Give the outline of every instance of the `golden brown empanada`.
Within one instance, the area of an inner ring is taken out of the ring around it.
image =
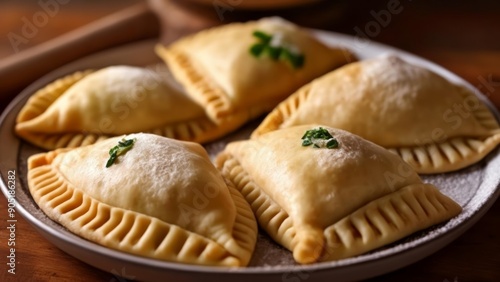
[[[199,144],[170,139],[151,134],[133,134],[125,137],[111,138],[95,144],[74,149],[60,149],[30,157],[28,161],[28,182],[30,191],[35,201],[48,216],[73,232],[89,240],[111,248],[142,256],[183,263],[226,266],[245,266],[249,261],[256,243],[257,227],[252,211],[239,192],[228,184],[211,162],[205,150]],[[107,167],[111,154],[110,149],[120,143],[135,140],[127,150],[118,155],[112,164]]]
[[[224,176],[230,180],[250,204],[261,227],[277,242],[292,251],[296,261],[300,263],[310,263],[320,260],[332,260],[354,256],[374,249],[402,238],[412,233],[448,219],[462,211],[460,206],[431,185],[423,183],[414,170],[398,156],[375,144],[343,130],[309,125],[304,125],[273,131],[250,140],[230,143],[217,158],[216,164]],[[328,139],[316,134],[321,131],[327,131]],[[311,140],[306,136],[315,131]]]
[[[206,115],[203,109],[173,85],[167,82],[161,72],[138,67],[124,66],[112,66],[93,72],[78,72],[53,82],[33,95],[18,115],[16,129],[17,134],[35,145],[49,150],[64,147],[75,147],[91,144],[108,137],[137,132],[148,132],[177,139],[200,142],[206,142],[217,138],[237,128],[251,118],[248,113],[234,115],[218,124],[213,123]]]
[[[253,133],[254,137],[273,130],[304,124],[319,123],[349,131],[380,145],[399,155],[419,173],[432,173],[445,172],[459,169],[479,161],[500,143],[500,127],[494,116],[478,97],[466,87],[454,84],[432,71],[406,62],[398,57],[388,56],[350,64],[321,77],[300,89],[272,111]]]
[[[209,116],[216,122],[238,112],[251,110],[257,105],[271,109],[301,86],[313,79],[333,69],[354,60],[352,54],[343,49],[325,46],[307,31],[280,18],[274,17],[243,23],[235,23],[214,28],[183,38],[167,47],[158,45],[157,52],[166,62],[176,78],[199,104],[205,107]]]

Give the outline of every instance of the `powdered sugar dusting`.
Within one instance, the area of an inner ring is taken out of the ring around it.
[[[422,176],[423,180],[434,185],[440,189],[440,191],[450,197],[462,206],[464,206],[468,203],[478,190],[483,178],[483,164],[477,164],[452,173],[433,175],[426,175]]]
[[[314,264],[315,267],[330,267],[343,266],[381,258],[408,250],[430,241],[456,228],[474,215],[490,198],[494,197],[500,182],[500,172],[498,168],[500,164],[500,148],[490,153],[488,157],[479,163],[455,172],[433,175],[421,175],[422,181],[435,185],[444,194],[448,196],[461,205],[464,210],[458,216],[446,222],[413,234],[394,243],[360,256],[331,262],[326,262]],[[276,244],[265,234],[260,231],[254,255],[249,266],[265,269],[291,269],[297,267],[301,267],[294,262],[291,252]],[[223,150],[227,143],[238,140],[248,139],[252,131],[259,122],[254,122],[235,133],[205,146],[212,159]],[[333,135],[341,139],[343,134],[340,130]]]
[[[377,272],[388,271],[388,264],[402,258],[401,254],[410,253],[417,258],[422,258],[424,253],[436,248],[438,244],[428,247],[443,235],[458,236],[480,218],[482,214],[493,202],[499,194],[500,171],[500,149],[496,149],[478,164],[457,172],[423,177],[424,181],[430,182],[436,185],[445,193],[463,206],[462,213],[449,221],[426,230],[416,233],[390,245],[367,254],[334,262],[319,263],[298,267],[291,258],[291,253],[277,245],[267,236],[260,231],[257,247],[249,268],[235,269],[226,269],[202,268],[190,265],[180,265],[132,256],[96,245],[78,237],[48,218],[34,203],[28,190],[26,178],[26,157],[42,151],[21,141],[19,151],[13,152],[15,157],[2,159],[2,163],[8,163],[17,168],[19,179],[16,194],[18,211],[39,230],[43,229],[47,237],[59,247],[73,245],[65,251],[81,259],[75,249],[88,257],[94,255],[93,260],[102,262],[119,270],[126,264],[134,266],[126,269],[128,275],[132,268],[141,269],[135,275],[140,276],[149,272],[143,269],[156,269],[156,280],[170,277],[184,271],[193,271],[193,277],[202,277],[203,272],[220,273],[220,280],[226,281],[242,279],[247,281],[253,277],[263,281],[271,281],[268,274],[279,271],[279,276],[277,280],[312,281],[317,273],[330,276],[330,280],[354,279],[353,277],[367,277],[374,274],[374,268],[379,268]],[[438,66],[407,53],[373,42],[357,53],[360,59],[367,59],[389,51],[403,55],[407,61],[430,68],[454,82],[466,83],[462,79]],[[316,32],[327,44],[349,47],[357,47],[358,39],[344,35],[322,32]],[[227,142],[247,138],[253,127],[246,127],[241,131],[237,132],[224,139],[206,146],[212,157],[222,150]],[[108,65],[114,56],[100,56],[85,60],[84,67],[91,67],[99,60],[98,66]],[[6,137],[4,146],[10,148],[9,143],[13,140]],[[288,277],[284,274],[295,271],[295,277]],[[137,56],[129,56],[130,60],[136,62]],[[152,44],[141,44],[151,50]],[[224,276],[228,272],[232,272],[233,276]],[[144,51],[145,57],[153,57]],[[348,268],[337,268],[343,266],[351,266]],[[234,273],[242,273],[241,277]],[[53,72],[52,79],[56,78]]]

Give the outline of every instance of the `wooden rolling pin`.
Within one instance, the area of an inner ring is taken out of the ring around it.
[[[48,72],[83,56],[111,47],[138,40],[159,36],[159,22],[145,1],[105,17],[80,28],[16,54],[0,60],[0,109],[5,108],[6,104],[25,87]]]

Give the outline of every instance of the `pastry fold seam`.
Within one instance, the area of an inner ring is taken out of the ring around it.
[[[292,251],[292,242],[295,235],[295,229],[292,220],[287,213],[268,196],[265,192],[258,188],[239,164],[237,160],[228,153],[223,153],[218,156],[216,160],[216,164],[226,179],[231,182],[249,204],[260,226],[265,229],[268,234],[276,241],[288,249]]]
[[[156,52],[161,56],[167,58],[167,60],[171,62],[169,65],[173,72],[183,80],[188,81],[185,86],[192,98],[200,104],[206,106],[206,111],[213,121],[219,124],[223,118],[231,115],[232,111],[229,99],[222,89],[207,80],[206,75],[201,74],[193,65],[193,64],[187,55],[183,54],[182,51],[174,50],[171,48],[166,48],[160,45],[156,45]]]
[[[326,239],[326,246],[320,260],[336,260],[359,255],[397,241],[417,231],[422,230],[449,219],[459,214],[462,208],[432,185],[428,184],[412,184],[404,187],[396,191],[374,200],[361,207],[354,212],[324,229],[324,235]]]
[[[257,227],[250,209],[246,203],[233,187],[228,186],[231,197],[234,201],[237,213],[232,231],[234,238],[222,243],[148,215],[114,206],[96,200],[66,181],[50,164],[59,152],[69,151],[69,148],[56,151],[38,154],[32,157],[29,162],[28,182],[30,191],[35,201],[44,212],[52,219],[57,221],[74,233],[84,238],[113,249],[137,255],[170,261],[197,264],[223,266],[242,266],[247,265],[251,257],[256,240],[256,233]],[[232,251],[225,248],[231,245]]]

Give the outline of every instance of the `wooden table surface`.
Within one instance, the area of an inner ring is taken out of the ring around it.
[[[420,1],[332,1],[315,6],[278,12],[305,25],[354,35],[361,34],[366,38],[394,46],[434,61],[462,77],[477,87],[500,108],[500,5],[494,1],[456,1],[452,4],[435,1],[431,4]],[[373,281],[500,281],[500,205],[498,201],[476,225],[455,241],[436,253],[414,264],[394,272],[373,279]],[[117,270],[111,275],[87,265],[59,250],[35,232],[33,228],[18,215],[16,229],[16,275],[7,274],[6,264],[8,252],[7,203],[4,197],[0,197],[0,275],[0,281],[124,281],[116,275],[127,275],[126,270]],[[16,47],[20,53],[55,37],[137,2],[132,0],[124,1],[87,1],[71,1],[58,9],[58,13],[50,17],[46,24],[40,27],[37,35],[14,47],[10,34],[21,33],[26,20],[32,20],[34,15],[41,10],[39,1],[0,2],[0,62],[16,54]],[[174,3],[169,12],[174,11],[170,23],[175,22],[177,30],[187,30],[199,28],[205,24],[209,25],[272,14],[277,12],[246,12],[235,6],[218,14],[214,7],[194,8],[186,4]],[[7,101],[26,85],[19,85],[1,93],[3,110]],[[5,82],[0,76],[0,91]],[[386,13],[391,9],[396,13]],[[234,4],[239,1],[228,1]]]

